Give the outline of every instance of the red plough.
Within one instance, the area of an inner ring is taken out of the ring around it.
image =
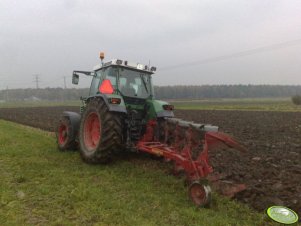
[[[222,143],[230,147],[242,151],[246,150],[233,139],[227,135],[217,131],[217,127],[209,125],[197,124],[176,119],[167,120],[162,123],[153,120],[148,123],[145,134],[141,140],[137,144],[137,149],[144,152],[163,157],[168,160],[174,162],[174,172],[176,173],[185,172],[187,181],[189,182],[189,196],[196,205],[201,206],[205,206],[210,203],[211,195],[211,189],[206,181],[210,180],[209,174],[213,172],[213,169],[208,160],[208,150],[214,148]],[[225,185],[215,177],[212,181],[214,187],[218,187],[222,194],[232,197],[235,193],[245,189],[245,185]],[[220,189],[223,185],[225,189]]]

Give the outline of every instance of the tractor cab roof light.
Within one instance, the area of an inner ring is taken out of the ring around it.
[[[153,66],[149,69],[153,72],[157,71],[156,70],[156,67]]]
[[[138,62],[137,67],[137,69],[142,70],[144,69],[144,65],[143,64],[139,64]]]
[[[127,66],[130,67],[137,68],[137,64],[132,62],[127,61]]]
[[[100,52],[99,58],[101,59],[101,63],[103,66],[104,53],[105,52]]]
[[[117,65],[121,65],[123,61],[118,59],[117,58],[116,63]]]
[[[104,52],[100,52],[99,59],[100,57],[101,61],[104,59]]]

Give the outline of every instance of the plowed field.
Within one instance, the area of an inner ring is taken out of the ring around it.
[[[249,151],[243,154],[231,149],[225,148],[221,150],[212,152],[210,159],[215,170],[223,176],[223,180],[238,183],[243,183],[247,185],[247,189],[241,192],[236,194],[235,198],[250,205],[256,209],[261,211],[271,205],[284,205],[292,208],[300,214],[301,212],[301,112],[283,112],[229,111],[195,110],[186,111],[184,110],[176,110],[176,117],[194,121],[200,123],[208,123],[219,126],[221,130],[231,135],[241,142]],[[57,123],[62,112],[66,110],[79,112],[79,107],[36,107],[34,108],[6,108],[0,109],[0,118],[39,128],[50,131],[54,131]]]

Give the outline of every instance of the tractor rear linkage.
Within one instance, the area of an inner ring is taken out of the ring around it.
[[[189,195],[192,201],[198,206],[206,206],[210,204],[211,196],[211,189],[207,182],[206,177],[214,171],[208,160],[208,150],[213,148],[222,143],[223,143],[232,148],[242,151],[246,150],[234,140],[228,136],[220,132],[217,132],[217,128],[209,125],[197,124],[191,122],[187,122],[173,118],[171,119],[166,119],[161,128],[158,121],[152,120],[148,122],[145,133],[141,140],[137,144],[137,149],[140,151],[163,157],[168,161],[174,161],[174,173],[185,172],[189,185]],[[156,133],[162,134],[156,137]]]

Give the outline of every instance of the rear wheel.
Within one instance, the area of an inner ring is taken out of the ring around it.
[[[59,123],[56,134],[57,138],[58,149],[61,151],[74,150],[77,148],[77,143],[74,138],[73,135],[73,128],[70,119],[67,117],[62,117],[59,122]]]
[[[99,98],[89,101],[84,114],[83,112],[82,119],[80,125],[79,139],[80,143],[80,153],[83,160],[89,163],[106,163],[112,158],[112,154],[116,152],[122,148],[122,125],[121,116],[113,112],[109,112],[107,107],[103,100]]]

